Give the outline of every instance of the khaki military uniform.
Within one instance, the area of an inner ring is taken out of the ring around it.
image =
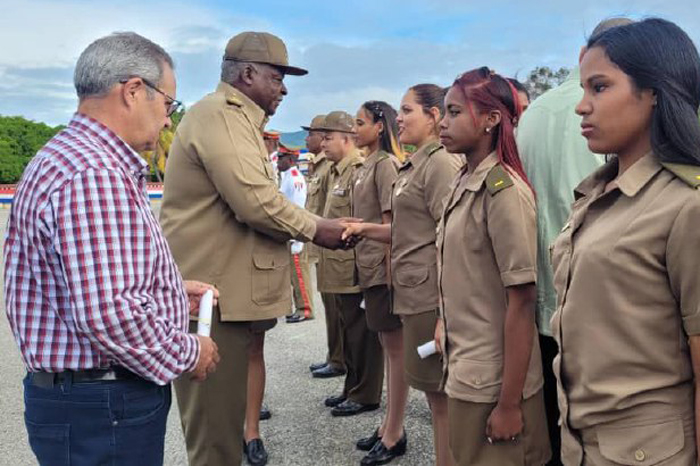
[[[401,326],[400,318],[392,314],[390,296],[387,258],[388,248],[386,244],[366,239],[357,244],[355,249],[356,271],[359,285],[364,295],[367,319],[369,328],[374,331],[389,331],[397,329]],[[382,213],[391,212],[391,200],[393,184],[397,177],[398,158],[383,151],[377,151],[369,156],[357,173],[353,189],[353,217],[360,218],[367,223],[382,224]]]
[[[476,167],[465,168],[452,186],[438,230],[437,240],[438,258],[438,278],[442,317],[445,331],[443,345],[447,357],[443,359],[445,391],[449,397],[450,445],[457,464],[474,466],[499,464],[528,465],[543,465],[549,459],[550,451],[542,393],[543,379],[540,353],[533,307],[532,332],[532,351],[522,394],[525,429],[516,442],[489,444],[485,435],[487,419],[499,399],[503,375],[506,343],[504,331],[507,307],[506,287],[536,283],[537,233],[534,195],[526,183],[515,174],[511,174],[500,164],[496,153],[492,153]]]
[[[316,230],[314,217],[287,200],[278,190],[262,138],[262,132],[266,119],[263,110],[232,86],[222,82],[216,90],[191,107],[179,126],[169,155],[161,214],[161,225],[183,277],[214,284],[221,293],[212,332],[224,362],[202,384],[183,377],[175,383],[190,463],[196,465],[240,464],[246,396],[248,335],[251,321],[274,319],[288,313],[291,305],[290,282],[289,239],[312,240]]]
[[[618,161],[614,159],[586,179],[576,188],[571,217],[552,247],[554,281],[558,296],[557,310],[552,319],[552,330],[561,350],[553,365],[558,379],[562,427],[562,459],[566,465],[656,464],[689,466],[697,464],[694,422],[694,374],[690,358],[688,339],[700,334],[700,278],[697,255],[700,250],[700,194],[696,189],[700,182],[700,167],[662,166],[651,152],[632,165],[618,179]]]
[[[460,156],[449,153],[434,141],[421,147],[400,167],[398,177],[394,185],[392,200],[392,231],[391,258],[393,305],[393,313],[401,315],[403,326],[405,371],[407,380],[412,387],[424,391],[438,391],[442,375],[442,368],[438,354],[424,359],[419,358],[416,348],[433,339],[438,306],[436,235],[436,226],[442,214],[444,202],[451,182],[463,164]]]
[[[383,379],[383,356],[377,333],[368,329],[364,311],[361,306],[362,294],[356,283],[355,270],[355,250],[335,250],[322,249],[319,265],[319,290],[325,294],[324,305],[337,311],[341,318],[341,326],[343,333],[344,360],[347,368],[347,373],[343,393],[350,400],[364,404],[374,404],[380,402]],[[358,153],[346,155],[340,162],[333,164],[330,171],[327,198],[323,216],[330,219],[352,216],[352,190],[356,172],[362,167],[363,161]]]

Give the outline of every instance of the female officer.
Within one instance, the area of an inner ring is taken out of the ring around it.
[[[435,236],[435,229],[442,211],[444,199],[450,183],[462,165],[461,157],[447,152],[438,142],[439,122],[444,113],[444,88],[431,84],[419,84],[409,89],[402,99],[397,121],[400,143],[414,145],[417,149],[400,168],[392,196],[392,222],[390,226],[367,223],[350,225],[345,233],[391,244],[391,266],[393,301],[393,312],[401,316],[403,328],[404,362],[405,376],[410,386],[425,392],[432,412],[436,461],[438,466],[452,464],[448,442],[447,399],[440,387],[442,369],[439,355],[433,355],[421,360],[416,350],[418,346],[432,340],[437,319],[438,299]]]
[[[441,319],[436,328],[436,343],[444,350],[445,388],[448,398],[450,447],[457,465],[543,465],[548,461],[550,454],[542,391],[543,379],[535,321],[536,277],[536,222],[535,197],[522,168],[514,137],[514,125],[522,111],[516,89],[504,78],[484,67],[467,72],[459,77],[448,91],[445,101],[446,114],[441,123],[440,140],[448,151],[464,153],[468,162],[451,187],[438,228],[438,280],[441,302]]]
[[[373,436],[358,441],[358,448],[372,451],[361,461],[363,465],[383,464],[392,457],[390,453],[393,447],[396,454],[404,454],[407,439],[403,438],[403,423],[408,387],[403,376],[403,346],[400,317],[391,313],[391,299],[388,279],[388,247],[384,244],[368,239],[357,244],[355,251],[358,282],[364,296],[368,328],[378,333],[384,352],[387,371],[387,411],[381,426],[377,431],[377,440],[370,446]],[[353,216],[366,222],[390,224],[392,187],[397,175],[397,168],[403,155],[399,146],[395,110],[386,102],[370,101],[363,104],[357,112],[355,126],[357,147],[367,150],[368,155],[363,166],[358,172],[353,191]]]
[[[700,406],[696,397],[700,365],[700,291],[697,254],[700,249],[700,143],[698,112],[700,101],[700,57],[689,36],[674,24],[657,18],[609,29],[589,40],[580,68],[584,96],[575,111],[582,116],[582,132],[592,152],[614,155],[610,161],[577,186],[571,215],[551,250],[559,306],[552,320],[552,330],[561,350],[553,365],[559,381],[562,428],[562,459],[566,465],[602,465],[623,464],[691,466],[697,464],[696,420]]]

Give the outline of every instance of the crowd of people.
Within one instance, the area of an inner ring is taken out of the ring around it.
[[[531,102],[523,85],[484,66],[464,72],[450,85],[418,84],[407,89],[397,109],[378,99],[360,103],[355,116],[338,109],[315,117],[308,126],[309,174],[305,179],[295,164],[298,153],[280,148],[264,127],[287,93],[284,77],[308,72],[289,64],[283,40],[268,33],[246,32],[234,36],[225,47],[218,89],[190,107],[177,129],[168,160],[159,222],[152,213],[144,190],[148,167],[136,152],[151,149],[177,107],[174,62],[160,46],[134,33],[116,33],[93,42],[79,57],[74,75],[80,106],[70,123],[37,154],[25,171],[12,207],[4,250],[6,311],[25,365],[25,421],[30,445],[40,464],[162,464],[166,421],[174,383],[190,464],[197,465],[266,464],[268,457],[260,436],[265,381],[264,336],[284,315],[290,324],[314,318],[311,269],[324,305],[328,350],[326,361],[310,366],[314,378],[345,376],[343,391],[324,400],[332,416],[351,416],[378,409],[386,385],[386,413],[374,431],[352,443],[365,452],[361,465],[384,465],[410,451],[404,423],[409,386],[424,392],[431,411],[436,465],[697,465],[700,406],[700,283],[695,256],[700,244],[700,144],[700,56],[685,31],[667,20],[612,18],[600,23],[580,51],[579,64],[562,85]],[[196,310],[204,291],[216,293],[211,337],[196,335]],[[417,347],[434,342],[435,354],[419,354]]]

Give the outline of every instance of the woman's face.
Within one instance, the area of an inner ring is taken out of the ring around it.
[[[448,152],[457,153],[470,154],[478,145],[481,138],[486,137],[485,126],[487,124],[485,115],[481,115],[474,109],[475,120],[462,93],[458,89],[453,86],[448,91],[445,98],[445,115],[440,124],[440,141]]]
[[[363,105],[357,112],[355,122],[355,135],[357,147],[362,148],[369,146],[378,140],[383,126],[381,122],[374,123],[372,118]]]
[[[403,144],[410,144],[420,146],[424,144],[429,137],[434,135],[435,129],[435,119],[424,111],[422,106],[417,102],[415,93],[410,89],[402,99],[397,118],[399,141]]]
[[[587,139],[589,149],[593,152],[601,154],[623,154],[634,151],[635,147],[648,147],[650,143],[650,129],[655,97],[652,90],[638,90],[629,76],[609,60],[602,47],[593,47],[585,53],[581,62],[581,83],[584,90],[584,96],[576,108],[576,113],[583,117],[581,125],[583,136]]]

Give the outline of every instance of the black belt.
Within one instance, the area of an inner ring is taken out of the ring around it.
[[[70,370],[55,373],[49,372],[34,372],[30,373],[30,380],[32,384],[41,388],[51,388],[70,379],[73,384],[126,380],[143,380],[142,378],[130,371],[122,367],[116,366],[105,369],[92,369],[72,371]]]

